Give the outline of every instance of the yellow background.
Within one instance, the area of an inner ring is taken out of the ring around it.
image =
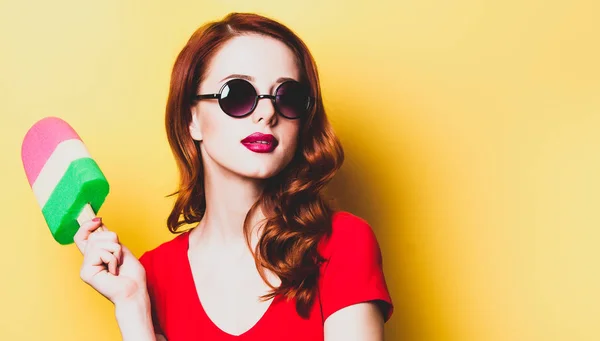
[[[2,162],[0,199],[2,239],[0,250],[0,339],[6,340],[119,340],[112,305],[79,279],[80,255],[74,245],[62,247],[53,241],[26,181],[20,159],[20,144],[27,129],[37,120],[49,115],[64,117],[79,133],[111,183],[111,192],[99,215],[137,255],[171,238],[164,222],[173,202],[164,196],[176,188],[176,170],[163,127],[164,109],[172,62],[193,31],[203,22],[220,18],[230,11],[254,11],[274,17],[289,25],[308,43],[319,65],[327,111],[347,151],[347,162],[330,188],[343,208],[367,219],[376,231],[383,252],[386,275],[397,310],[386,328],[387,340],[465,341],[518,340],[600,340],[600,48],[600,5],[595,1],[475,1],[471,0],[369,1],[65,1],[1,1],[0,8],[0,158]]]

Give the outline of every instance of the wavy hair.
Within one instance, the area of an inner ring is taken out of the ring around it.
[[[221,20],[207,23],[195,31],[177,57],[172,72],[166,110],[166,129],[169,143],[176,160],[180,176],[179,190],[169,195],[177,195],[173,208],[167,220],[168,229],[173,233],[181,233],[178,229],[181,225],[197,223],[203,218],[206,208],[206,200],[202,181],[204,174],[198,142],[193,140],[188,129],[192,118],[191,109],[197,89],[204,76],[210,60],[219,47],[231,38],[246,34],[258,34],[274,38],[286,44],[295,54],[303,82],[308,83],[316,102],[308,116],[302,120],[298,146],[290,163],[279,173],[266,181],[263,192],[246,215],[243,228],[247,244],[250,249],[249,218],[260,207],[265,215],[263,232],[253,253],[259,274],[272,290],[261,298],[265,300],[280,295],[296,300],[296,310],[302,316],[307,316],[316,295],[319,267],[323,259],[317,252],[318,241],[331,233],[331,218],[333,210],[324,198],[321,192],[343,163],[344,153],[340,142],[327,119],[323,106],[316,64],[305,43],[291,30],[277,21],[257,14],[247,13],[230,13]],[[263,268],[270,270],[281,279],[281,286],[273,287],[266,278]]]

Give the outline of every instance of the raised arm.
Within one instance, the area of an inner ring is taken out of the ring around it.
[[[138,259],[133,255],[129,249],[120,244],[116,233],[108,230],[102,223],[100,219],[95,219],[81,225],[73,240],[83,255],[83,263],[80,270],[80,276],[82,280],[108,299],[114,304],[116,318],[124,341],[153,341],[157,340],[155,335],[151,317],[151,307],[146,282],[145,270]]]

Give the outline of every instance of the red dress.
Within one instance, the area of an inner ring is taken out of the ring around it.
[[[318,247],[319,253],[328,260],[320,268],[320,278],[318,282],[318,293],[307,320],[297,314],[294,301],[287,302],[283,297],[276,296],[260,320],[246,332],[238,336],[226,333],[214,324],[203,309],[197,294],[187,254],[189,231],[183,233],[145,253],[139,258],[147,272],[147,284],[152,306],[152,312],[155,331],[166,336],[169,341],[206,340],[215,341],[314,340],[323,340],[324,322],[330,315],[338,310],[353,304],[375,300],[380,301],[385,308],[384,314],[386,323],[392,315],[393,307],[382,269],[382,258],[379,246],[374,233],[369,224],[361,218],[344,211],[337,211],[332,218],[332,235],[321,242]]]

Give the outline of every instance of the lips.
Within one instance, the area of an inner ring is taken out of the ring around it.
[[[278,143],[277,139],[273,135],[256,132],[244,138],[241,142],[245,147],[254,152],[263,153],[270,152],[274,150]]]

